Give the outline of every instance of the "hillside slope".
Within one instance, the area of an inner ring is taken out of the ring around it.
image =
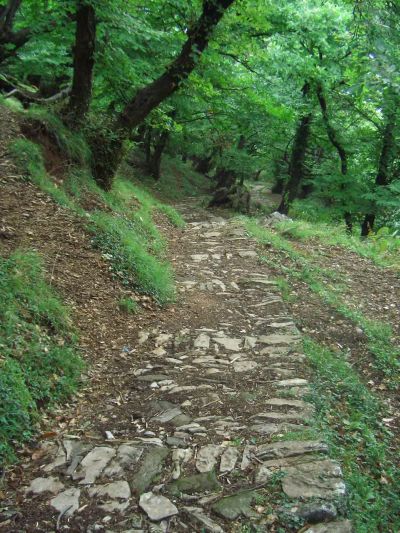
[[[400,289],[397,272],[385,270],[341,247],[335,247],[313,240],[296,242],[287,227],[263,227],[252,220],[230,217],[229,221],[199,207],[196,198],[175,203],[180,215],[122,176],[107,196],[82,176],[81,186],[72,185],[67,172],[54,172],[61,159],[51,158],[54,176],[26,176],[5,147],[1,171],[1,256],[8,259],[16,250],[35,251],[42,258],[45,282],[69,308],[69,327],[56,332],[40,310],[32,316],[49,337],[63,344],[74,334],[75,347],[87,365],[79,392],[55,404],[36,404],[40,415],[16,450],[19,463],[5,470],[0,524],[5,531],[61,530],[82,531],[233,531],[323,531],[325,526],[336,532],[397,531],[398,467],[393,450],[398,426],[396,390],[398,373],[394,357],[398,339],[396,299]],[[12,143],[20,136],[18,120],[11,111],[2,112],[4,139]],[[386,341],[368,321],[382,319],[394,325],[394,335]],[[364,275],[381,280],[381,291],[367,285],[360,289]],[[144,271],[136,263],[138,251],[146,258]],[[108,238],[96,242],[96,230]],[[355,317],[346,309],[364,311]],[[177,287],[172,295],[169,280]],[[189,222],[184,228],[181,216]]]

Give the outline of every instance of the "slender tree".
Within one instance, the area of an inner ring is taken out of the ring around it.
[[[395,143],[395,138],[394,133],[396,125],[396,109],[388,109],[386,113],[385,122],[383,133],[381,150],[379,159],[377,175],[376,176],[375,183],[376,187],[382,187],[387,186],[390,182],[390,166],[392,162]],[[361,227],[361,236],[366,237],[373,230],[376,217],[376,213],[377,209],[376,202],[373,201],[370,212],[366,214]]]
[[[336,150],[340,159],[342,176],[347,176],[348,168],[348,162],[347,153],[343,145],[339,139],[335,129],[332,125],[329,117],[327,103],[321,84],[318,84],[316,92],[322,115],[323,120],[329,140]],[[344,214],[344,219],[348,233],[352,233],[353,226],[352,221],[352,214],[347,210]],[[345,184],[343,184],[341,189],[345,189]]]
[[[300,185],[304,180],[306,174],[305,161],[307,149],[309,142],[311,130],[312,116],[312,112],[308,112],[300,117],[297,127],[292,149],[289,167],[289,178],[285,186],[282,196],[281,202],[277,211],[283,214],[288,214],[291,205],[298,195]],[[308,98],[310,91],[310,85],[307,81],[302,88],[303,97]]]

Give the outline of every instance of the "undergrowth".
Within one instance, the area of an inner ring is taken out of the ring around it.
[[[16,252],[8,259],[0,258],[0,462],[14,459],[13,451],[14,447],[30,438],[37,422],[40,408],[66,398],[76,389],[83,366],[77,347],[77,341],[67,309],[63,306],[51,287],[45,282],[43,267],[39,256],[32,252]]]
[[[160,180],[156,181],[152,177],[144,174],[140,176],[140,186],[144,187],[152,193],[168,201],[175,201],[184,200],[190,197],[196,197],[204,195],[212,186],[212,182],[205,176],[197,172],[189,165],[176,158],[174,158],[165,153],[162,160],[162,170]],[[123,171],[137,183],[137,177],[130,166],[126,165]],[[136,156],[140,159],[141,155],[137,152]]]
[[[330,245],[336,245],[350,250],[361,256],[369,259],[379,266],[395,268],[400,270],[400,237],[391,235],[385,227],[373,234],[367,239],[361,239],[357,236],[349,235],[341,226],[327,223],[312,223],[301,220],[289,220],[280,222],[275,226],[278,232],[285,236],[300,240],[316,239]]]
[[[375,531],[394,533],[400,530],[400,517],[398,513],[398,496],[400,492],[400,475],[391,446],[391,433],[382,422],[383,410],[378,400],[362,382],[357,373],[345,359],[342,353],[335,353],[310,339],[304,339],[304,351],[313,368],[312,400],[316,407],[316,428],[330,447],[331,455],[339,460],[342,466],[348,491],[348,513],[356,533],[368,533]]]

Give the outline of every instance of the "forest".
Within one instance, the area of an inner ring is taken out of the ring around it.
[[[230,204],[229,194],[247,181],[273,179],[273,192],[283,195],[277,211],[287,215],[292,208],[310,218],[345,223],[348,230],[365,236],[384,226],[394,233],[399,223],[400,162],[397,144],[399,5],[389,1],[292,1],[284,3],[269,1],[174,2],[110,2],[14,1],[1,8],[0,44],[1,88],[4,98],[17,97],[27,106],[36,103],[51,104],[65,123],[84,134],[93,148],[93,176],[104,189],[110,188],[119,162],[134,144],[144,150],[149,172],[157,181],[160,177],[160,161],[165,150],[193,161],[197,169],[210,177],[216,190],[215,204]]]
[[[398,533],[400,529],[400,304],[400,1],[385,0],[0,0],[0,530],[12,533],[34,531],[184,533]]]

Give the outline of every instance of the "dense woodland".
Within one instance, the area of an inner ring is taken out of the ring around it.
[[[308,218],[345,223],[348,230],[366,236],[383,225],[394,231],[399,224],[400,154],[398,149],[399,49],[400,6],[393,1],[345,0],[293,0],[281,3],[271,0],[139,1],[93,1],[11,0],[0,7],[0,87],[5,98],[18,98],[26,105],[51,106],[69,127],[83,132],[91,144],[93,176],[104,189],[110,189],[120,160],[134,145],[144,151],[149,173],[160,180],[160,161],[165,150],[193,162],[196,169],[210,177],[215,193],[212,204],[229,204],[232,191],[243,196],[246,205],[246,183],[252,180],[273,180],[273,191],[283,195],[278,211],[287,215],[293,208]]]

